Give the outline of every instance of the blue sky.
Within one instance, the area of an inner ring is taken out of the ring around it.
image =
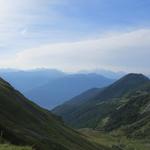
[[[55,68],[67,71],[92,70],[97,69],[108,69],[117,71],[121,70],[131,72],[141,72],[150,73],[149,69],[150,67],[149,63],[150,47],[149,41],[150,39],[150,0],[71,0],[13,0],[0,0],[0,58],[0,67],[28,69],[39,67]]]

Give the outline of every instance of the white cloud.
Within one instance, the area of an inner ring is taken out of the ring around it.
[[[150,51],[150,29],[142,29],[140,30],[132,31],[132,32],[113,34],[104,36],[98,39],[94,39],[76,42],[65,43],[61,43],[42,45],[41,46],[25,50],[17,53],[14,57],[10,57],[10,58],[6,60],[0,60],[0,66],[10,67],[25,68],[44,67],[48,67],[62,69],[68,71],[75,71],[84,69],[94,69],[103,68],[119,70],[125,70],[133,72],[148,72],[150,65],[149,61]]]

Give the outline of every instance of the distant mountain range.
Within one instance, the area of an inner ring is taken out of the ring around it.
[[[0,72],[0,76],[11,83],[16,89],[20,91],[26,96],[30,99],[39,104],[39,105],[48,109],[54,108],[55,106],[59,105],[86,90],[91,89],[89,88],[103,87],[108,85],[115,81],[114,79],[107,78],[101,75],[93,73],[79,74],[68,74],[57,70],[51,69],[39,69],[24,71],[14,70],[10,69],[6,69],[2,70],[1,68]]]
[[[64,77],[56,79],[47,83],[44,85],[33,89],[27,92],[25,92],[25,94],[28,98],[33,100],[40,105],[46,108],[53,108],[58,105],[61,104],[71,98],[83,92],[84,91],[94,87],[103,87],[108,85],[115,81],[114,80],[106,78],[106,77],[100,75],[94,74],[75,74],[73,75],[68,75]]]
[[[57,107],[52,112],[58,115],[62,116],[65,121],[72,126],[78,128],[92,128],[98,130],[102,130],[112,132],[110,131],[117,130],[121,133],[131,137],[142,138],[150,138],[150,82],[149,78],[141,74],[128,74],[108,87],[100,89],[92,89],[85,92],[65,103]]]
[[[24,93],[30,90],[31,89],[35,88],[44,84],[48,82],[57,78],[59,78],[65,76],[66,74],[60,71],[53,69],[39,69],[23,71],[19,70],[7,69],[0,69],[0,76],[6,80],[14,86],[15,88],[23,93]]]
[[[85,140],[84,136],[70,128],[64,125],[60,118],[55,116],[50,112],[40,107],[34,103],[33,103],[27,99],[21,94],[17,91],[8,83],[2,79],[0,79],[0,135],[1,133],[0,137],[1,141],[2,139],[8,142],[9,143],[16,145],[25,145],[33,147],[33,149],[38,150],[94,150],[106,150],[105,148],[99,145],[93,144],[86,140]]]
[[[108,78],[114,79],[118,79],[124,76],[125,74],[126,76],[126,73],[122,71],[118,72],[114,72],[109,70],[101,69],[95,69],[97,70],[89,71],[80,71],[80,73],[84,73],[84,74],[95,72],[93,73],[99,74]]]

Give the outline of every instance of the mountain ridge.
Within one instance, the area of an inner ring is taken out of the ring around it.
[[[133,73],[125,76],[109,86],[101,90],[95,95],[86,101],[86,103],[73,105],[72,106],[71,101],[63,104],[63,105],[57,107],[52,111],[56,114],[62,116],[67,123],[74,127],[79,128],[88,128],[86,127],[92,128],[96,128],[101,118],[106,116],[110,113],[114,111],[116,108],[120,106],[122,102],[122,97],[124,100],[126,96],[131,93],[135,91],[142,86],[150,82],[149,78],[141,74],[133,74]],[[78,103],[78,95],[75,100],[74,98],[74,104],[76,100]],[[82,98],[81,96],[80,99],[84,101],[84,94]]]

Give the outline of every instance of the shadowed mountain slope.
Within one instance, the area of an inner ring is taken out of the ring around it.
[[[60,118],[55,116],[48,111],[40,107],[28,100],[21,94],[13,88],[10,84],[6,82],[2,79],[0,79],[0,130],[2,138],[3,138],[9,142],[16,145],[28,145],[33,147],[38,150],[86,150],[101,150],[106,148],[99,146],[98,146],[87,141],[86,141],[82,135],[70,128],[64,125]]]

